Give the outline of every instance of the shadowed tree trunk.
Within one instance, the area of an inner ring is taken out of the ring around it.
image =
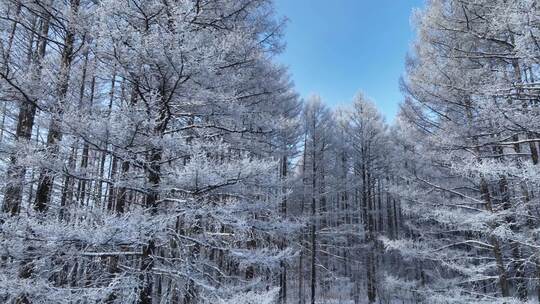
[[[7,171],[8,181],[5,192],[2,210],[10,213],[14,215],[19,213],[22,197],[22,193],[26,169],[23,165],[18,163],[19,159],[14,153],[10,157],[10,164]],[[27,95],[20,102],[15,138],[16,142],[24,143],[30,141],[32,134],[32,130],[37,107],[36,108],[37,99],[33,99]],[[41,77],[42,67],[42,63],[47,47],[47,38],[49,34],[50,16],[48,12],[44,12],[44,16],[41,20],[40,25],[39,36],[37,42],[37,49],[35,58],[31,59],[33,64],[36,68],[32,75],[32,82],[37,83]],[[29,50],[32,48],[34,34],[32,32],[29,41]],[[33,32],[33,28],[30,30]]]
[[[76,20],[72,19],[68,21],[60,67],[60,71],[58,93],[58,101],[52,113],[47,138],[47,147],[52,157],[57,157],[60,149],[59,144],[62,138],[61,123],[65,103],[66,95],[68,90],[71,67],[73,59],[76,28]],[[35,209],[42,212],[46,211],[48,207],[54,179],[54,171],[44,168],[40,173],[38,186],[36,192]],[[71,0],[70,5],[71,18],[75,18],[78,13],[80,0]]]

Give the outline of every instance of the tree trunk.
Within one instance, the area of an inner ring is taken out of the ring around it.
[[[491,244],[493,247],[492,251],[495,259],[499,275],[499,282],[501,293],[503,297],[508,297],[509,295],[508,275],[504,264],[501,251],[499,242],[497,238],[493,236],[491,238]],[[482,197],[485,203],[486,210],[493,212],[491,197],[488,186],[486,181],[482,177],[480,184],[480,190]]]
[[[58,101],[52,113],[47,139],[47,146],[52,157],[57,157],[59,152],[59,143],[62,139],[61,122],[66,95],[68,89],[70,72],[73,59],[75,37],[76,27],[75,20],[69,20],[64,43],[64,48],[62,54],[60,70],[60,82],[58,90]],[[52,170],[44,168],[40,173],[38,186],[36,192],[35,209],[41,212],[46,211],[48,207],[54,179]],[[71,0],[70,5],[70,11],[72,16],[76,16],[79,8],[80,0]]]
[[[14,152],[10,157],[10,163],[7,171],[8,181],[5,192],[4,201],[2,208],[3,212],[8,212],[14,215],[19,214],[22,197],[22,192],[26,170],[24,166],[18,163],[18,158]],[[28,142],[31,138],[33,125],[36,112],[36,100],[21,100],[19,111],[15,136],[15,140],[19,142]],[[42,68],[42,61],[45,56],[47,43],[47,38],[49,34],[49,25],[51,16],[47,12],[43,12],[45,17],[41,21],[40,36],[37,43],[37,55],[34,61],[37,68],[35,72],[32,76],[32,81],[37,82],[41,76]],[[30,39],[29,50],[32,47],[33,39]]]
[[[311,208],[311,227],[310,231],[311,247],[311,281],[310,285],[311,295],[311,304],[315,304],[316,290],[316,252],[317,248],[316,243],[316,226],[317,222],[316,215],[316,210],[317,206],[316,201],[316,195],[315,197],[317,182],[316,176],[317,174],[316,153],[315,144],[315,137],[313,140],[312,166],[312,190],[311,197],[312,195]]]
[[[282,192],[281,213],[284,218],[287,218],[287,186],[286,188],[288,165],[287,167],[288,159],[285,154],[281,159],[281,174]],[[280,265],[281,270],[280,277],[280,282],[279,303],[286,304],[287,300],[287,266],[285,262],[281,260]],[[283,237],[280,243],[280,248],[283,250],[286,246],[286,237]]]
[[[141,272],[140,276],[141,286],[139,296],[139,304],[152,304],[152,300],[153,280],[151,271],[154,263],[152,255],[154,254],[155,248],[154,240],[150,240],[147,245],[143,245],[141,264],[140,268]]]

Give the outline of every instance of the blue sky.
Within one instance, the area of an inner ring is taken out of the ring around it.
[[[278,15],[289,17],[285,38],[287,45],[285,52],[278,57],[278,61],[288,65],[297,89],[303,98],[313,93],[318,93],[328,105],[333,106],[350,103],[356,92],[362,91],[375,102],[390,122],[398,111],[398,105],[402,98],[399,88],[399,77],[403,74],[405,57],[414,35],[410,22],[410,16],[413,9],[422,7],[425,0],[275,0]]]

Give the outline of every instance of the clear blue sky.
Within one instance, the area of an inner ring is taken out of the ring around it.
[[[304,97],[317,92],[329,106],[349,103],[356,92],[362,91],[375,102],[389,122],[393,119],[398,109],[398,105],[402,98],[399,88],[399,77],[403,74],[405,57],[414,35],[410,22],[410,16],[413,9],[422,7],[425,0],[275,0],[278,15],[289,17],[285,38],[287,45],[285,52],[279,56],[278,61],[288,65],[297,90]]]

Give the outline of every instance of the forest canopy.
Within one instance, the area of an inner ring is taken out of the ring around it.
[[[374,101],[359,92],[347,106],[330,108],[318,94],[302,98],[296,90],[288,69],[275,59],[285,47],[286,20],[279,17],[271,0],[0,0],[0,303],[50,303],[219,304],[354,303],[540,303],[540,81],[540,3],[535,0],[429,0],[411,16],[416,33],[401,82],[402,100],[398,116],[388,123]]]

